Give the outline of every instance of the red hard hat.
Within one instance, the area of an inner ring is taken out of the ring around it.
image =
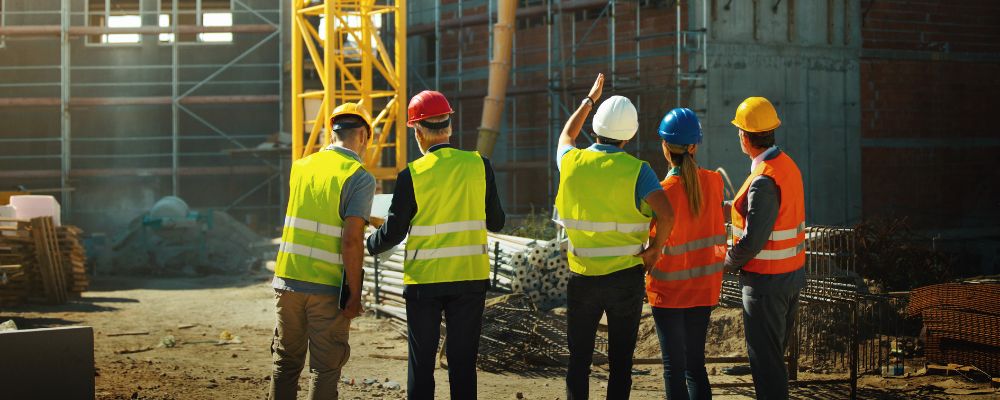
[[[410,101],[408,107],[408,115],[407,126],[413,127],[415,122],[429,118],[450,114],[454,112],[445,96],[441,92],[425,90],[414,96]]]

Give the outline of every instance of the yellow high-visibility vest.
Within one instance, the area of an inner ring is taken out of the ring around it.
[[[447,147],[426,154],[408,165],[413,182],[417,211],[412,220],[405,247],[404,284],[421,284],[489,279],[489,265],[485,219],[486,175],[484,163],[478,152],[470,152]]]
[[[279,277],[339,287],[342,283],[343,267],[341,244],[343,221],[339,215],[341,192],[346,181],[359,169],[363,169],[363,165],[354,158],[336,151],[321,151],[294,162],[290,176],[290,195],[274,274]]]
[[[565,228],[570,244],[568,255],[569,266],[572,271],[583,275],[594,276],[605,275],[642,264],[642,259],[635,255],[641,251],[648,238],[649,225],[651,218],[638,210],[635,201],[635,186],[642,166],[644,162],[624,152],[610,153],[572,149],[561,158],[560,182],[555,205],[559,215],[559,223]]]

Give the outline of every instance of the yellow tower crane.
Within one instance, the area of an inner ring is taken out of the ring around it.
[[[292,120],[292,159],[297,160],[321,149],[329,143],[328,117],[338,105],[347,102],[359,102],[375,116],[373,123],[374,135],[364,160],[367,169],[378,179],[393,179],[406,164],[406,0],[292,0],[291,56]],[[303,80],[304,70],[310,67],[314,68],[322,88],[305,88]],[[389,53],[382,39],[383,29],[392,29],[393,54]],[[319,104],[318,109],[306,116],[307,104]],[[382,21],[390,21],[393,26],[383,26]]]

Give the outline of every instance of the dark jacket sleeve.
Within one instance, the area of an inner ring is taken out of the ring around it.
[[[779,209],[778,189],[772,178],[765,176],[760,176],[753,181],[748,190],[746,226],[743,238],[728,251],[725,262],[725,268],[730,269],[741,268],[762,250],[772,233]]]
[[[505,213],[502,206],[496,183],[495,175],[490,162],[485,156],[483,159],[486,175],[486,184],[487,188],[486,199],[486,225],[488,230],[492,232],[498,232],[503,229],[505,222]]]
[[[366,244],[369,254],[380,254],[390,249],[401,242],[409,231],[411,220],[417,209],[412,180],[408,169],[404,169],[398,174],[388,217],[385,222],[378,230],[368,237]]]

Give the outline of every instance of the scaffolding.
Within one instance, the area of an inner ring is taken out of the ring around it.
[[[337,106],[346,102],[360,102],[373,116],[373,138],[364,157],[366,167],[377,179],[392,180],[406,163],[406,25],[405,0],[378,2],[374,0],[328,0],[324,2],[305,0],[292,0],[292,65],[291,89],[292,97],[292,160],[306,156],[329,144],[330,138],[325,132],[328,124],[327,118]],[[310,89],[304,88],[303,75],[307,68],[313,68],[322,87]],[[306,120],[309,101],[317,105]]]
[[[243,202],[265,188],[277,194],[282,160],[253,150],[259,143],[273,139],[281,130],[281,97],[282,11],[275,3],[252,0],[228,0],[226,13],[232,18],[230,26],[212,26],[201,23],[202,0],[174,1],[166,0],[135,2],[137,8],[129,15],[142,22],[130,28],[91,24],[97,12],[89,8],[92,3],[102,7],[105,18],[116,2],[52,0],[32,2],[5,2],[0,34],[9,63],[0,63],[0,113],[18,113],[18,122],[42,115],[47,119],[54,111],[59,117],[58,131],[20,132],[10,124],[0,128],[0,161],[4,166],[0,179],[18,184],[25,180],[58,180],[64,221],[74,212],[99,213],[111,210],[74,210],[72,181],[85,178],[146,177],[169,177],[169,192],[174,195],[197,195],[204,188],[197,184],[182,192],[182,176],[203,182],[221,177],[244,176],[243,186],[234,188],[229,202],[207,204],[214,209],[245,209],[279,213],[281,196],[267,194],[267,202],[241,206]],[[142,107],[144,113],[170,116],[126,129],[127,135],[107,134],[116,123],[114,112],[125,107]],[[95,45],[90,38],[116,35],[136,38],[134,43]],[[197,43],[203,35],[228,34],[231,41],[224,43]],[[107,126],[73,122],[79,114],[89,121],[98,113],[105,115]],[[264,121],[251,132],[239,127],[239,119]],[[45,49],[58,48],[58,63],[44,62],[55,59]],[[262,108],[276,110],[263,117],[252,116]],[[231,157],[234,149],[250,157]],[[32,167],[24,167],[23,160],[32,160]],[[200,38],[190,43],[184,37]]]
[[[518,0],[513,59],[502,130],[493,159],[501,187],[506,187],[505,201],[511,214],[522,214],[550,208],[558,184],[555,163],[556,139],[563,125],[590,87],[597,72],[607,75],[604,93],[624,95],[630,98],[640,111],[640,134],[625,148],[636,156],[660,159],[662,155],[658,141],[647,139],[664,113],[675,106],[693,108],[702,119],[707,117],[707,0],[650,0],[628,1],[602,0]],[[411,58],[409,68],[411,93],[434,87],[447,95],[456,111],[454,143],[461,148],[474,149],[491,50],[492,27],[496,17],[496,0],[411,0],[409,9]],[[699,16],[692,7],[702,8]]]

